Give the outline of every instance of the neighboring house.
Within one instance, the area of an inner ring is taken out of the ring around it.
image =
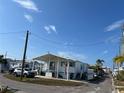
[[[25,65],[25,66],[23,67],[28,68],[32,70],[36,70],[37,72],[41,70],[42,66],[43,63],[38,61],[39,60],[26,60]],[[21,68],[22,66],[22,60],[8,60],[9,65],[9,69]]]
[[[8,61],[10,69],[13,68],[21,68],[22,66],[22,60],[10,60]],[[26,61],[25,63],[25,67],[29,68],[29,62]]]
[[[10,58],[6,58],[7,62],[8,63],[4,64],[0,63],[0,72],[3,72],[13,70],[16,68],[21,68],[22,66],[22,60],[14,60]],[[25,68],[28,68],[33,70],[37,70],[41,71],[42,65],[44,63],[40,63],[40,62],[36,60],[37,61],[31,60],[26,60],[25,64]]]
[[[7,61],[9,65],[9,69],[16,68],[18,68],[22,66],[22,62],[23,61],[19,60],[7,59]]]
[[[0,63],[0,73],[4,72],[8,70],[8,68],[6,64]]]
[[[0,72],[5,72],[9,70],[9,65],[7,61],[4,63],[0,62]]]
[[[33,59],[33,60],[37,60],[43,62],[42,66],[41,73],[43,76],[43,72],[45,76],[52,77],[61,78],[68,79],[72,79],[81,78],[82,74],[85,72],[87,72],[88,66],[88,64],[78,61],[72,60],[73,59],[68,59],[61,57],[51,54],[47,54]]]

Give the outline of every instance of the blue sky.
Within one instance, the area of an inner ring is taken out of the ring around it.
[[[32,33],[29,36],[29,41],[28,45],[27,58],[30,59],[37,56],[44,54],[48,52],[58,55],[75,59],[82,60],[82,61],[93,65],[98,58],[106,60],[105,65],[110,66],[112,65],[112,58],[118,54],[119,41],[121,34],[120,27],[123,22],[124,24],[124,5],[123,7],[124,1],[122,0],[0,0],[0,53],[4,55],[8,51],[8,57],[16,58],[17,59],[21,59],[23,54],[24,41],[26,30],[28,30]]]

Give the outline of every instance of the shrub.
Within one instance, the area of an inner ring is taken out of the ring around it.
[[[120,71],[118,75],[117,76],[117,80],[119,80],[124,81],[124,71]]]

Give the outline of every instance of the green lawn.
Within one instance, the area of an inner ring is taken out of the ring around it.
[[[114,84],[117,86],[124,86],[124,81],[114,80]]]
[[[6,93],[13,93],[13,92],[8,90]]]
[[[15,93],[13,92],[12,91],[7,89],[6,87],[3,91],[0,91],[0,93]]]
[[[20,80],[20,77],[16,77],[13,75],[6,74],[5,76],[4,74],[5,77],[10,79],[22,82],[26,82],[31,83],[44,85],[57,86],[82,86],[83,84],[84,83],[76,82],[68,81],[60,80],[46,79],[32,78],[23,78],[23,81]]]
[[[124,91],[124,88],[119,88],[119,91]]]

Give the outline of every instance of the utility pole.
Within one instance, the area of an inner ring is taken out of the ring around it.
[[[24,51],[22,64],[21,77],[20,79],[22,80],[23,79],[23,75],[24,69],[23,71],[24,68],[26,56],[27,48],[28,41],[29,31],[27,31],[26,36],[25,44]]]
[[[7,50],[5,54],[5,60],[7,56]]]

